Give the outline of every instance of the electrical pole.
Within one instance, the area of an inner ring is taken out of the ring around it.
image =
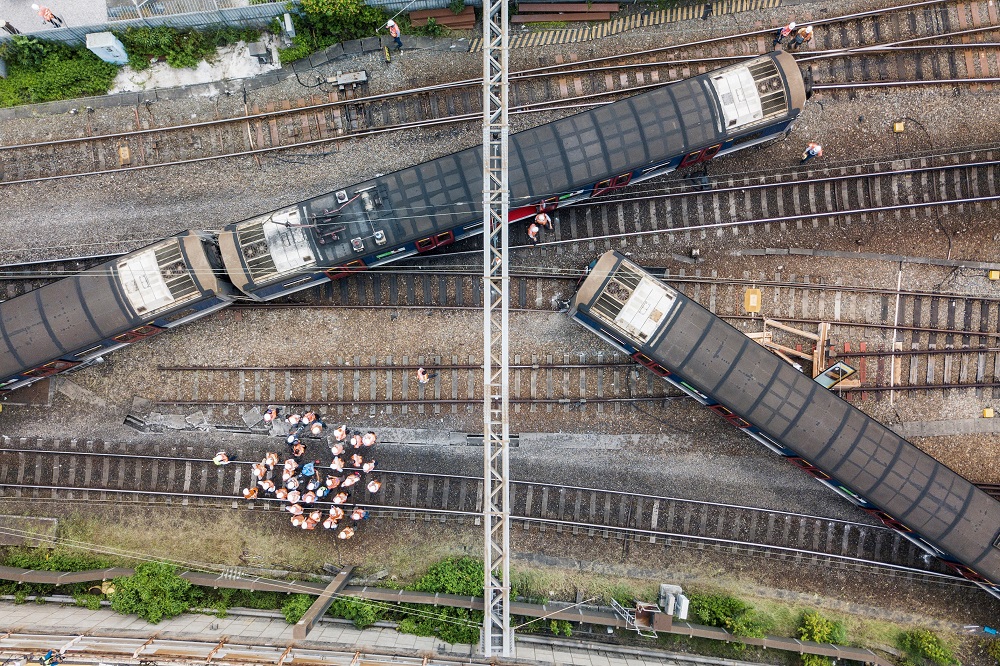
[[[513,655],[513,631],[510,626],[509,516],[509,357],[508,339],[509,321],[508,221],[509,199],[508,158],[508,0],[484,0],[483,25],[484,42],[483,99],[483,188],[484,241],[483,258],[484,280],[484,480],[485,488],[483,520],[485,534],[483,651],[486,657],[498,656],[509,657]]]

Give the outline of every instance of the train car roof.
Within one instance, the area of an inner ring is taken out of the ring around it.
[[[929,541],[992,580],[1000,583],[1000,548],[995,540],[1000,532],[1000,504],[970,482],[799,371],[681,293],[663,284],[668,296],[643,289],[637,274],[662,283],[613,251],[601,255],[571,305],[613,322],[620,332],[640,342],[643,352],[757,427],[776,442],[792,450]],[[636,301],[642,316],[630,316],[630,301]],[[632,268],[622,272],[622,263]],[[655,320],[653,330],[646,324]],[[614,300],[613,312],[607,309]]]
[[[0,380],[32,368],[128,329],[135,320],[122,301],[112,269],[113,261],[81,273],[49,284],[0,304]]]
[[[200,272],[193,273],[187,253],[195,249],[203,251],[197,236],[185,234],[161,242],[0,303],[0,379],[6,378],[114,336],[153,318],[159,312],[173,309],[202,296],[201,278],[210,286],[216,279],[214,275],[199,273],[209,266],[203,257],[192,257]]]
[[[586,187],[607,176],[661,163],[694,148],[701,148],[770,121],[783,112],[798,114],[799,108],[788,105],[804,98],[801,75],[791,56],[779,53],[767,55],[681,81],[672,82],[628,98],[511,135],[509,153],[510,206],[515,207]],[[377,255],[380,245],[392,248],[464,223],[476,224],[482,219],[482,147],[476,146],[344,188],[272,213],[226,227],[237,239],[223,238],[222,246],[227,265],[234,276],[245,269],[254,284],[264,284],[321,266],[341,265],[359,256]],[[720,94],[733,101],[735,112],[719,103]],[[735,125],[729,123],[728,113],[736,113]]]

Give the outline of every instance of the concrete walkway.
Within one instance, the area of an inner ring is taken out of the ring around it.
[[[297,650],[322,651],[353,656],[356,652],[385,653],[409,657],[433,654],[444,660],[457,659],[480,664],[474,645],[446,644],[436,638],[402,634],[390,627],[375,627],[359,630],[349,622],[324,618],[310,634],[307,642],[297,643],[293,638],[293,628],[279,614],[259,611],[235,611],[222,619],[209,615],[187,614],[153,625],[135,616],[123,616],[106,609],[94,610],[68,605],[0,602],[0,634],[10,634],[0,639],[0,655],[44,652],[48,649],[62,647],[69,637],[81,635],[135,640],[137,648],[155,636],[156,641],[142,649],[136,658],[151,658],[155,653],[161,661],[171,652],[165,641],[187,641],[182,648],[195,659],[211,656],[212,661],[225,661],[225,653],[240,653],[238,644],[256,646],[253,653],[266,664],[266,653],[284,654],[285,648],[295,644]],[[516,655],[509,663],[587,666],[654,666],[692,660],[702,664],[736,666],[739,662],[685,656],[621,647],[565,641],[548,641],[542,638],[528,637],[517,642]],[[98,644],[79,640],[66,652],[71,662],[75,655],[83,659],[83,650],[96,651]],[[294,655],[285,655],[282,664],[292,664]],[[121,644],[122,649],[135,650],[130,644]],[[220,642],[224,642],[226,650],[218,651]],[[203,650],[191,645],[204,642]]]

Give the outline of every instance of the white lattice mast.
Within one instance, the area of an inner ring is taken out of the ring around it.
[[[485,538],[485,608],[483,630],[483,648],[485,656],[513,656],[513,632],[510,627],[509,548],[509,393],[508,314],[509,292],[508,256],[509,238],[507,221],[509,208],[508,159],[508,8],[506,0],[484,0],[483,24],[484,44],[483,126],[484,300],[484,482],[487,491],[484,498],[483,519]]]

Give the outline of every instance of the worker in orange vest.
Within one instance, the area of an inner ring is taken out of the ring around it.
[[[401,32],[398,26],[394,21],[390,19],[387,23],[387,26],[390,34],[393,38],[397,49],[401,51],[403,46],[400,36]]]

